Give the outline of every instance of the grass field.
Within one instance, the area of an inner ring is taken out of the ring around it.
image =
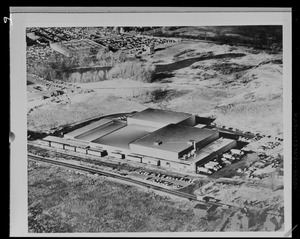
[[[29,232],[148,232],[155,231],[159,232],[186,231],[201,231],[207,228],[208,221],[201,220],[194,215],[192,209],[193,203],[186,201],[177,200],[138,188],[113,182],[100,177],[81,175],[43,163],[37,164],[29,161],[28,194]]]

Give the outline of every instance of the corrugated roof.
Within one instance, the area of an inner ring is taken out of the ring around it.
[[[131,118],[146,121],[155,122],[163,124],[166,124],[177,123],[186,119],[192,116],[192,115],[187,113],[177,112],[165,110],[149,108],[146,109],[131,116]]]
[[[133,141],[145,135],[154,130],[153,127],[147,127],[147,126],[131,124],[132,125],[128,125],[109,134],[92,141],[93,143],[97,143],[106,145],[111,146],[127,149],[129,149],[129,144]]]
[[[137,145],[160,149],[168,151],[176,152],[180,152],[192,146],[187,142],[190,140],[195,140],[196,143],[206,139],[214,134],[219,133],[213,130],[205,129],[201,129],[193,127],[173,124],[170,124],[147,135],[139,139],[132,143]],[[161,139],[162,143],[158,145],[154,145],[154,142]]]

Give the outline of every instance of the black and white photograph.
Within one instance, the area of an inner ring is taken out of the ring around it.
[[[284,25],[279,23],[257,23],[239,24],[239,21],[223,24],[221,17],[218,24],[195,20],[193,24],[178,21],[168,25],[143,23],[129,24],[120,21],[116,24],[102,22],[98,24],[44,24],[24,27],[25,56],[26,108],[26,160],[27,226],[29,234],[86,233],[138,233],[187,233],[236,233],[267,232],[283,234],[290,229],[286,227],[290,221],[286,206],[286,165],[290,163],[284,147],[287,140],[284,123],[285,107],[284,100],[285,84],[291,81],[285,70]]]

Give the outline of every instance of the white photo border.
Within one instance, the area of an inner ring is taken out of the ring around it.
[[[10,29],[10,108],[11,116],[10,120],[11,130],[16,136],[10,147],[11,151],[10,166],[10,236],[33,236],[45,237],[53,236],[64,237],[68,236],[77,237],[114,237],[118,236],[127,237],[139,237],[143,236],[160,237],[210,237],[214,236],[235,237],[281,237],[288,234],[292,227],[291,219],[292,181],[291,175],[292,167],[292,124],[291,120],[292,110],[292,58],[291,41],[292,37],[291,30],[291,9],[260,9],[246,9],[238,11],[242,9],[215,9],[216,11],[201,9],[197,12],[177,9],[172,12],[165,9],[164,13],[160,7],[157,12],[143,12],[141,8],[136,8],[134,12],[130,7],[127,13],[123,7],[121,12],[113,12],[104,8],[101,12],[93,12],[93,8],[85,8],[84,12],[72,12],[72,7],[58,13],[54,13],[55,10],[49,7],[48,12],[27,12],[19,8],[11,9],[11,15],[12,23]],[[283,119],[284,141],[284,208],[285,214],[284,231],[276,232],[200,232],[152,233],[54,233],[28,233],[27,206],[27,117],[26,106],[27,102],[26,91],[26,27],[56,27],[119,26],[209,26],[212,25],[220,26],[233,25],[283,25]]]

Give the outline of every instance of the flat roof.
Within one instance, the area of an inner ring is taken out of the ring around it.
[[[205,158],[213,154],[214,154],[228,145],[235,141],[235,140],[224,138],[219,138],[208,145],[204,147],[198,151],[196,157],[191,157],[187,162],[193,163],[191,162],[196,162]]]
[[[215,152],[225,147],[233,142],[235,142],[235,140],[224,138],[218,138],[220,139],[216,140],[208,145],[201,149],[201,151],[210,152]]]
[[[198,124],[193,127],[202,128],[203,128],[207,126],[206,124]]]
[[[192,114],[171,111],[158,109],[148,108],[131,116],[131,118],[141,120],[155,122],[165,124],[177,123],[182,121],[192,116]]]
[[[69,139],[53,136],[47,136],[42,140],[53,142],[64,144],[80,147],[81,147],[85,148],[84,147],[88,146],[88,143],[86,142],[84,142],[76,140]]]
[[[122,128],[126,126],[126,123],[124,123],[117,121],[111,121],[107,123],[94,128],[91,130],[87,132],[76,137],[76,139],[78,139],[88,141],[92,141],[99,138],[111,133]]]
[[[195,140],[197,143],[213,135],[218,132],[212,130],[206,129],[202,129],[194,127],[172,124],[170,124],[147,135],[138,139],[134,142],[132,144],[153,148],[169,151],[176,152],[180,152],[192,146],[187,142],[190,140]],[[161,141],[161,144],[157,145],[153,145],[155,141]]]
[[[85,133],[87,133],[87,132],[96,128],[104,125],[113,121],[109,119],[104,119],[106,118],[102,119],[98,121],[92,123],[80,128],[70,132],[64,135],[72,136],[73,137],[77,137]]]
[[[141,125],[131,124],[117,130],[109,134],[102,137],[96,139],[91,142],[105,145],[112,146],[124,149],[129,149],[129,144],[139,138],[146,135],[150,132],[151,132],[156,129],[155,128]]]
[[[53,136],[47,136],[43,138],[43,140],[55,142],[61,143],[65,143],[67,140],[67,139],[59,137]]]

